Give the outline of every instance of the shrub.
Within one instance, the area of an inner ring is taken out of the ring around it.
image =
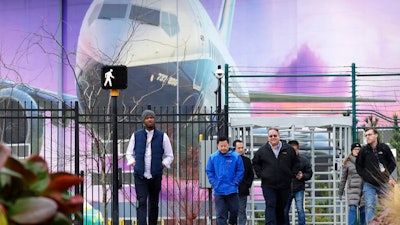
[[[72,224],[71,218],[81,218],[80,212],[83,202],[82,196],[78,195],[71,196],[68,190],[72,187],[81,183],[84,178],[65,172],[60,172],[50,173],[46,161],[41,157],[37,155],[33,155],[24,160],[19,160],[11,156],[11,150],[5,145],[0,142],[0,225],[17,225],[21,224],[28,225],[38,225],[42,224],[53,225],[68,225]]]

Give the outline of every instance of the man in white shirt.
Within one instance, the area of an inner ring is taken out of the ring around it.
[[[161,190],[161,184],[163,169],[165,167],[169,169],[174,158],[170,140],[167,134],[155,128],[155,113],[151,110],[145,110],[142,114],[142,120],[144,125],[144,129],[138,130],[132,134],[127,150],[127,164],[134,167],[134,180],[137,199],[138,203],[137,210],[137,215],[138,225],[147,225],[146,219],[148,215],[148,225],[157,225],[158,215],[159,194]]]

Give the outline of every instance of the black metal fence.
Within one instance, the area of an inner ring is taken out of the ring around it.
[[[112,185],[118,185],[119,215],[119,224],[136,224],[136,198],[132,168],[126,165],[125,153],[131,134],[138,129],[142,129],[141,112],[148,107],[137,108],[133,110],[127,110],[128,114],[117,114],[118,160],[118,184],[112,179],[113,127],[109,108],[99,108],[90,112],[80,112],[77,103],[68,104],[61,104],[52,102],[34,103],[25,103],[9,100],[0,102],[0,140],[11,146],[13,154],[22,159],[32,154],[38,154],[45,157],[51,171],[65,171],[85,176],[83,187],[76,187],[74,191],[83,195],[85,200],[83,213],[84,217],[83,224],[111,224],[112,201]],[[200,139],[214,139],[220,132],[224,133],[227,129],[226,113],[216,114],[213,109],[201,108],[195,109],[191,108],[177,109],[173,107],[152,107],[156,114],[156,126],[167,133],[172,141],[175,159],[172,168],[164,171],[160,201],[160,224],[206,224],[212,210],[210,202],[210,190],[199,188],[199,153]]]

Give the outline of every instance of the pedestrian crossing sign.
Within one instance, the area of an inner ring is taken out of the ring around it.
[[[101,84],[103,89],[126,89],[127,87],[127,67],[125,66],[120,65],[118,66],[103,66],[101,74]]]

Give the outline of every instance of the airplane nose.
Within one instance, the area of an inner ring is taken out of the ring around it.
[[[81,32],[84,32],[80,34],[80,41],[79,45],[85,53],[85,55],[92,57],[95,61],[102,62],[106,63],[111,65],[122,64],[121,59],[126,58],[128,51],[132,52],[131,39],[136,36],[132,34],[134,33],[132,22],[127,19],[113,20],[97,19],[86,29]]]

